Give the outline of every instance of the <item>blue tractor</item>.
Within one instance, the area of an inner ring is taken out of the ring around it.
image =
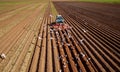
[[[61,15],[57,15],[56,18],[56,23],[64,23],[64,20],[62,16]]]
[[[52,25],[53,28],[62,30],[65,29],[70,29],[70,26],[69,25],[64,23],[64,17],[63,19],[62,15],[57,15],[56,17],[55,24]]]

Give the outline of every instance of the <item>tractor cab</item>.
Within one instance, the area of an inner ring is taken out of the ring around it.
[[[64,20],[62,16],[61,15],[57,15],[56,18],[56,23],[64,23]]]

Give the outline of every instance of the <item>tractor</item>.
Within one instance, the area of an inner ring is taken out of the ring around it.
[[[64,23],[64,17],[63,19],[62,15],[58,15],[57,14],[56,19],[53,25],[51,26],[55,29],[63,30],[66,29],[70,29],[70,26]]]

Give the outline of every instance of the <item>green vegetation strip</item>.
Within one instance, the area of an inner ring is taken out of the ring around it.
[[[55,8],[53,3],[51,1],[51,7],[53,15],[57,15],[59,13],[55,10],[57,9]]]
[[[116,4],[120,3],[120,0],[80,0],[78,1],[89,2],[94,2],[107,3],[112,3]]]
[[[36,3],[45,3],[49,1],[50,0],[19,0],[11,1],[7,0],[9,1],[0,1],[0,5],[13,5],[26,4],[30,4],[33,3],[31,4]]]
[[[0,2],[0,5],[11,5],[15,4],[13,5],[24,4],[28,4],[33,2],[31,1],[27,1],[15,2],[11,2],[7,1],[5,2]]]

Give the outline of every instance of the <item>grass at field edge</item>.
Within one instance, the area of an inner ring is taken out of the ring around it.
[[[105,3],[116,4],[120,4],[120,0],[78,0],[76,1],[85,2],[90,2],[101,3]]]

